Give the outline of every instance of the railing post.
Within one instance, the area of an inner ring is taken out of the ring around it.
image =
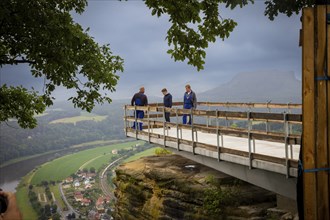
[[[135,127],[136,139],[138,139],[138,132],[137,127],[138,129],[137,118],[137,108],[135,104],[134,108],[135,110],[134,114],[135,118]]]
[[[216,111],[216,127],[217,139],[217,143],[218,157],[218,161],[221,161],[220,154],[221,153],[220,148],[219,132],[219,127],[218,112],[218,108]]]
[[[166,146],[166,141],[165,128],[166,124],[165,117],[165,107],[163,107],[163,135],[164,143],[163,144],[165,148]]]
[[[210,111],[210,107],[207,101],[208,109],[206,121],[206,127],[209,127],[209,123],[210,119],[209,120],[208,112]]]
[[[191,113],[190,115],[191,119],[190,117],[191,122],[191,126],[192,138],[192,143],[193,153],[195,156],[195,150],[194,135],[194,129],[193,122],[194,124],[193,119],[193,109],[192,108],[190,109]]]
[[[287,105],[288,113],[291,114],[292,113],[291,110],[290,106],[291,102],[288,102]],[[292,134],[292,124],[288,124],[288,128],[289,130],[288,129],[289,134]]]
[[[248,142],[249,158],[249,169],[252,169],[252,159],[251,144],[251,128],[252,130],[251,121],[251,115],[250,108],[247,113],[248,121]]]
[[[180,141],[179,136],[179,132],[178,119],[179,121],[178,116],[178,110],[176,107],[176,125],[177,139],[177,150],[180,151],[179,146],[180,142],[179,139]]]
[[[124,126],[126,138],[127,136],[128,138],[127,133],[127,126],[128,128],[127,123],[127,107],[125,104],[124,109]]]
[[[268,119],[266,121],[266,133],[268,133],[270,129],[269,130],[269,126]],[[270,105],[268,104],[272,101],[268,101],[267,104],[268,113],[272,112],[271,111],[271,110],[268,105]]]
[[[150,108],[148,105],[147,112],[148,126],[148,142],[151,143],[150,138],[150,112],[149,114],[150,110]]]
[[[287,113],[285,112],[283,113],[284,127],[284,132],[285,138],[284,136],[285,150],[285,160],[286,172],[287,170],[286,174],[286,177],[289,178],[289,167],[288,150],[288,134],[289,130],[288,128]]]
[[[225,124],[227,128],[228,126],[228,120],[227,113],[229,110],[229,104],[227,101],[227,104],[226,108],[227,106],[227,111],[225,111]]]

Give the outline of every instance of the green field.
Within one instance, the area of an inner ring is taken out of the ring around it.
[[[66,206],[61,196],[59,189],[59,185],[57,183],[54,187],[53,185],[51,186],[50,187],[51,192],[53,192],[58,204],[63,211],[64,206],[65,208]]]
[[[31,172],[25,176],[21,181],[18,187],[17,188],[16,195],[18,206],[23,216],[23,220],[39,219],[38,218],[37,213],[36,213],[31,205],[30,206],[28,195],[28,188],[30,180],[34,173],[32,172]]]
[[[141,158],[142,157],[148,156],[155,155],[155,150],[160,147],[154,147],[138,153],[124,160],[125,163],[128,162],[136,160]]]
[[[75,123],[81,121],[95,121],[97,122],[105,120],[108,116],[103,116],[92,114],[90,115],[82,115],[73,117],[63,118],[51,121],[50,124],[61,123]]]
[[[130,147],[138,143],[142,144],[144,141],[132,141],[134,142],[129,142],[100,147],[95,148],[78,152],[73,154],[62,157],[50,162],[45,164],[37,170],[31,181],[33,185],[40,183],[44,180],[49,181],[51,180],[56,181],[61,181],[73,173],[75,173],[85,162],[86,168],[93,166],[97,171],[101,167],[103,163],[108,162],[112,156],[111,151],[114,149],[121,149],[125,148]],[[96,157],[100,157],[95,160],[91,160]],[[90,161],[90,163],[86,163],[86,162]]]
[[[7,161],[3,163],[0,162],[0,168],[4,167],[8,165],[12,164],[29,159],[44,155],[58,152],[63,150],[61,149],[62,150],[57,150],[45,152],[46,153],[36,154],[31,156],[27,156],[14,159]],[[91,146],[99,146],[112,144],[116,142],[119,142],[119,140],[99,140],[95,141],[87,142],[84,143],[71,146],[70,148],[77,148]]]

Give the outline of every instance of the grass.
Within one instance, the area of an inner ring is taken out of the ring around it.
[[[141,158],[142,157],[148,156],[155,155],[155,150],[160,147],[154,147],[138,153],[124,160],[125,164],[126,162],[130,162]]]
[[[56,200],[56,204],[61,208],[62,211],[65,206],[66,208],[66,206],[61,196],[59,189],[59,185],[57,183],[54,187],[53,185],[51,186],[50,187],[50,191],[53,192]]]
[[[109,164],[109,162],[114,155],[112,154],[106,154],[102,156],[101,156],[96,159],[91,161],[83,166],[82,168],[86,168],[88,169],[92,167],[93,167],[97,170],[103,166],[105,164]]]
[[[85,121],[90,121],[90,120],[98,122],[101,121],[105,120],[108,116],[103,116],[97,115],[91,114],[93,115],[82,115],[73,117],[63,118],[51,121],[50,124],[63,123],[71,123],[75,124],[76,122]]]
[[[34,174],[35,173],[31,172],[25,176],[22,180],[17,188],[16,194],[17,202],[19,208],[23,216],[23,220],[39,219],[38,218],[38,216],[29,202],[28,193],[28,188],[30,180]]]
[[[132,141],[134,142],[129,142],[100,147],[95,148],[86,150],[59,158],[45,164],[40,168],[36,172],[31,181],[31,184],[35,185],[40,183],[44,180],[49,181],[51,180],[56,181],[61,181],[67,177],[74,173],[85,163],[91,160],[96,157],[103,155],[105,160],[109,160],[109,153],[114,149],[121,149],[129,147],[138,143],[144,143],[141,141]],[[96,170],[100,168],[102,164],[97,160],[101,160],[101,157],[96,160],[91,162]]]

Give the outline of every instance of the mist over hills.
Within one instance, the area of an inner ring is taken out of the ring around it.
[[[277,71],[257,71],[259,72],[239,73],[229,82],[212,89],[199,94],[197,94],[198,101],[207,101],[230,102],[265,102],[270,101],[274,103],[286,103],[290,102],[295,103],[301,103],[302,100],[301,95],[301,81],[296,78],[293,72]]]

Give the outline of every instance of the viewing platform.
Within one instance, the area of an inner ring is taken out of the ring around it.
[[[126,136],[161,145],[174,152],[193,160],[203,163],[231,175],[249,182],[269,181],[274,177],[283,181],[282,175],[292,186],[297,176],[297,171],[301,140],[301,131],[302,117],[300,104],[248,103],[230,103],[198,102],[196,110],[188,109],[183,109],[183,103],[175,102],[172,108],[164,108],[162,104],[156,103],[145,106],[125,106],[124,119]],[[182,118],[184,114],[191,115],[191,124],[182,124]],[[143,119],[136,118],[134,113],[137,109],[146,112]],[[143,130],[133,129],[133,123],[143,123]],[[165,112],[170,112],[171,122],[165,122]],[[249,175],[257,172],[257,169],[261,176],[249,181],[254,175]],[[293,198],[295,195],[295,191],[289,195],[286,191],[280,194]],[[263,188],[270,188],[260,183]],[[281,184],[275,180],[274,183]]]

